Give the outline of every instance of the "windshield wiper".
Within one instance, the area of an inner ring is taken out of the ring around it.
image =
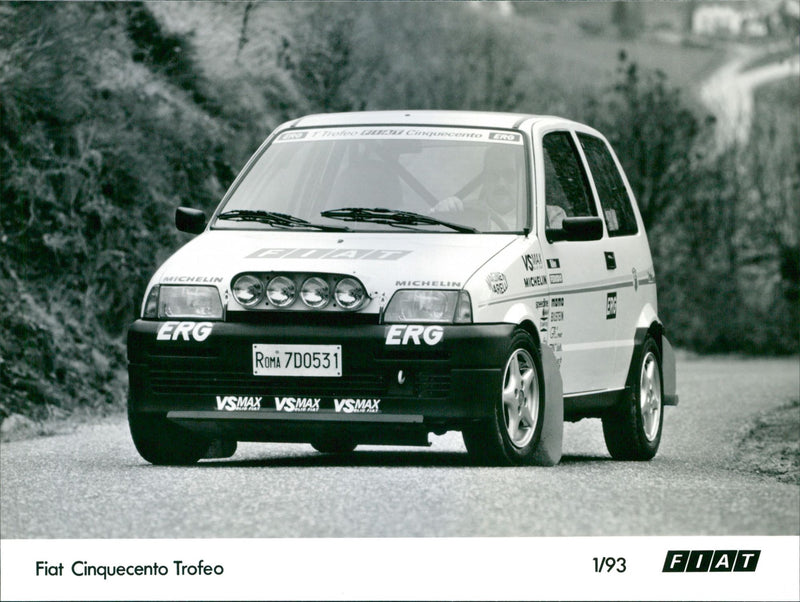
[[[327,226],[320,224],[315,224],[288,214],[278,212],[259,210],[249,210],[242,209],[226,211],[219,214],[216,219],[228,220],[256,222],[278,227],[289,228],[312,228],[317,230],[330,231],[349,231],[350,229],[346,227]]]
[[[341,208],[321,212],[320,216],[332,219],[337,219],[345,221],[378,223],[393,226],[437,225],[447,227],[461,233],[479,233],[477,229],[467,226],[444,221],[428,216],[412,212],[379,208]]]

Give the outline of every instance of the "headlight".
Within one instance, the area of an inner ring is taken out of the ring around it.
[[[221,320],[224,315],[219,293],[216,287],[210,286],[183,286],[161,285],[158,293],[157,314],[158,319],[167,318],[177,318],[181,319],[202,318],[206,320]]]
[[[158,315],[159,286],[155,285],[150,290],[143,304],[142,318],[147,319],[157,319]]]
[[[252,275],[245,274],[238,277],[233,281],[231,288],[231,292],[238,303],[246,307],[252,307],[258,304],[264,298],[264,286],[262,280]]]
[[[295,301],[296,295],[296,290],[294,282],[290,279],[284,276],[278,276],[271,279],[267,287],[266,294],[270,303],[277,307],[286,307],[290,305]]]
[[[471,301],[468,293],[463,291],[421,290],[400,290],[394,294],[387,307],[383,319],[384,323],[401,322],[472,323]]]
[[[367,294],[361,283],[352,278],[344,278],[337,283],[334,293],[334,297],[337,303],[342,309],[349,310],[356,310],[361,307],[367,298]]]
[[[317,309],[325,307],[329,301],[330,297],[330,289],[327,283],[321,277],[312,277],[305,280],[300,291],[300,296],[304,304],[310,308]]]

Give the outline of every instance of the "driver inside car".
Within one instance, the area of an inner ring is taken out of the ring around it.
[[[510,153],[508,148],[498,147],[487,150],[484,160],[484,166],[480,180],[481,189],[477,199],[471,203],[457,196],[450,196],[438,202],[431,210],[432,214],[451,214],[447,219],[456,220],[456,214],[463,213],[470,224],[483,231],[512,231],[522,229],[520,214],[523,208],[519,201],[523,194],[521,190],[522,183],[518,175],[523,172],[517,167],[518,155]],[[548,228],[559,229],[567,214],[561,206],[554,204],[546,204],[546,224]]]
[[[464,200],[458,196],[450,196],[438,202],[431,210],[431,214],[450,214],[446,219],[461,222],[465,221],[483,231],[513,231],[519,229],[519,217],[522,207],[520,202],[522,181],[522,166],[518,165],[520,157],[516,149],[498,145],[487,150],[484,159],[484,164],[479,181],[480,189],[476,198]],[[464,214],[465,219],[459,220],[457,214]]]

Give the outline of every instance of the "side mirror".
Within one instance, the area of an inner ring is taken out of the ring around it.
[[[178,230],[194,234],[198,234],[204,231],[206,224],[206,218],[205,213],[201,210],[185,207],[177,207],[175,215],[175,223]]]
[[[602,239],[603,233],[603,223],[602,218],[594,216],[588,217],[578,217],[564,218],[560,229],[546,229],[545,233],[549,242],[562,241],[560,240],[573,241],[589,241]]]

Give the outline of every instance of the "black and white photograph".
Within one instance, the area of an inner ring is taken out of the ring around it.
[[[406,599],[798,600],[800,584],[800,0],[550,1],[1,1],[0,19],[0,596],[3,600]]]

